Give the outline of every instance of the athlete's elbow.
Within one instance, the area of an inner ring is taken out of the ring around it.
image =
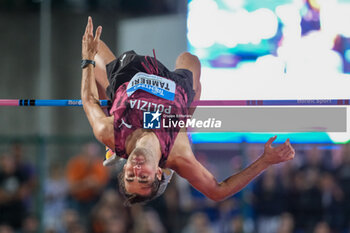
[[[218,185],[216,185],[206,190],[202,190],[204,195],[211,200],[217,202],[222,201],[224,198],[220,189],[220,186]]]
[[[96,126],[94,127],[93,128],[93,132],[95,137],[98,141],[102,142],[104,137],[104,127],[102,126]]]
[[[208,195],[207,196],[208,198],[215,202],[219,202],[225,200],[226,198],[226,197],[220,194],[216,193]]]
[[[99,124],[96,126],[94,126],[93,131],[96,139],[102,143],[106,145],[108,145],[110,140],[111,140],[110,130],[110,126],[109,126],[106,124]]]
[[[219,183],[215,189],[214,189],[206,195],[207,197],[216,202],[219,202],[224,200],[232,196],[237,193],[237,190],[233,190],[229,191],[225,189],[222,185],[222,183]]]
[[[91,104],[97,104],[95,103],[99,104],[99,100],[95,98],[95,96],[91,94],[82,94],[81,97],[83,106],[85,106]]]

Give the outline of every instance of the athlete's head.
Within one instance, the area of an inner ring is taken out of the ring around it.
[[[159,188],[160,182],[162,178],[162,169],[158,165],[151,153],[152,153],[149,149],[142,147],[136,147],[129,156],[127,161],[122,170],[119,176],[120,189],[122,193],[126,198],[126,204],[132,204],[138,202],[144,202],[151,199],[156,195]]]

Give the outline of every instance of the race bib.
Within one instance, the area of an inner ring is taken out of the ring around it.
[[[139,72],[131,79],[127,87],[127,96],[131,96],[135,91],[140,89],[148,92],[156,96],[169,100],[174,100],[175,94],[176,85],[174,81],[163,78],[158,76],[145,73],[141,72]]]

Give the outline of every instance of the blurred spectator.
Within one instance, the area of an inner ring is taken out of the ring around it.
[[[0,223],[0,233],[15,233],[15,232],[11,226],[7,225],[1,225]]]
[[[260,233],[276,233],[280,222],[280,216],[286,209],[287,202],[286,198],[285,191],[277,175],[276,166],[274,166],[267,169],[264,174],[259,177],[255,184],[254,192],[253,205],[256,213],[257,223],[257,231]]]
[[[323,218],[332,228],[332,229],[341,230],[344,220],[342,211],[343,193],[339,186],[337,184],[332,174],[327,172],[323,174],[320,178],[320,186],[322,193]]]
[[[192,210],[194,204],[192,200],[191,189],[192,188],[188,181],[187,180],[181,177],[176,174],[175,173],[173,179],[177,181],[175,183],[178,194],[179,202],[179,208],[187,212],[191,210]],[[171,182],[169,185],[170,185],[173,183]]]
[[[24,157],[22,144],[19,142],[13,142],[11,146],[11,150],[10,152],[11,154],[14,158],[16,166],[16,168],[26,179],[24,186],[25,186],[26,193],[24,197],[23,196],[23,200],[25,203],[27,208],[31,208],[32,202],[33,202],[32,198],[32,194],[35,188],[36,184],[36,178],[35,169],[33,165],[30,161],[29,159],[25,159]]]
[[[62,215],[66,207],[66,200],[68,192],[68,186],[64,172],[63,167],[57,163],[53,163],[50,167],[49,172],[49,176],[46,180],[45,189],[45,195],[44,216],[43,214],[44,220],[44,224],[46,231],[58,232],[62,230]]]
[[[132,207],[132,213],[134,221],[133,233],[166,233],[165,227],[164,226],[160,219],[159,214],[151,208],[143,209],[142,206],[138,205]]]
[[[27,176],[27,179],[32,181],[33,183],[35,176],[35,170],[33,164],[32,164],[23,158],[23,149],[22,144],[18,142],[14,142],[11,146],[11,153],[15,160],[16,165],[19,170],[26,176]]]
[[[292,189],[290,190],[288,203],[290,212],[293,214],[295,221],[295,230],[303,232],[311,232],[317,222],[321,220],[323,216],[322,199],[321,191],[319,189],[317,185],[320,174],[318,170],[309,169],[308,171],[302,170],[296,172],[293,179],[294,184]]]
[[[131,232],[127,230],[127,226],[124,220],[120,218],[115,218],[113,219],[109,219],[106,224],[106,229],[105,233],[126,233]]]
[[[288,193],[291,188],[292,188],[293,184],[293,175],[295,171],[295,166],[296,168],[294,161],[289,161],[279,165],[280,180],[283,187]]]
[[[286,212],[281,215],[281,217],[278,228],[277,233],[293,233],[294,231],[294,221],[293,216],[289,213]]]
[[[214,232],[210,224],[210,222],[207,214],[206,214],[202,212],[198,212],[196,213],[195,213],[191,216],[189,221],[182,232],[183,233],[212,233]]]
[[[349,203],[350,197],[350,144],[346,144],[343,148],[343,155],[341,164],[336,170],[335,174],[344,195],[344,200],[342,204],[343,210],[343,216],[345,220],[347,225],[349,225],[348,220],[349,222],[350,216],[350,201]]]
[[[108,181],[108,173],[107,169],[103,167],[102,163],[103,161],[101,158],[103,157],[99,149],[99,146],[95,143],[91,143],[84,146],[81,154],[77,155],[73,157],[68,161],[67,170],[67,176],[69,187],[69,204],[73,209],[77,210],[79,214],[85,222],[92,208],[97,202],[101,194],[103,189],[106,185]]]
[[[165,208],[164,208],[163,212],[160,212],[160,217],[166,228],[168,233],[174,233],[181,232],[182,229],[184,225],[189,214],[190,209],[181,205],[180,202],[180,196],[178,188],[179,177],[178,176],[174,176],[166,191],[163,196]]]
[[[63,215],[62,216],[62,225],[63,231],[61,232],[68,233],[83,233],[87,232],[86,228],[82,223],[81,219],[77,211],[72,209],[66,209]]]
[[[3,154],[0,158],[0,214],[0,224],[7,224],[17,230],[21,227],[22,222],[26,216],[27,210],[24,201],[28,197],[27,182],[27,177],[20,171],[16,165],[15,158],[9,154]]]
[[[24,220],[22,224],[22,228],[20,232],[21,233],[35,233],[39,232],[39,223],[37,218],[33,215],[28,215]]]
[[[229,233],[236,232],[243,232],[243,220],[241,216],[239,215],[241,211],[240,211],[242,207],[243,206],[239,205],[239,201],[235,198],[231,198],[226,200],[219,203],[218,206],[218,218],[216,222],[215,223],[215,232]]]
[[[123,202],[119,194],[114,190],[108,188],[103,194],[100,200],[96,205],[93,210],[90,219],[91,227],[91,232],[98,233],[103,233],[108,231],[115,232],[129,232],[131,228],[130,216],[129,209],[123,206]],[[118,225],[114,224],[118,221]]]
[[[301,167],[302,170],[306,170],[311,169],[318,170],[316,171],[321,172],[327,170],[323,159],[323,152],[319,147],[315,146],[314,146],[310,149],[306,149],[304,152],[304,163]]]
[[[244,220],[242,216],[238,215],[234,217],[233,217],[230,222],[229,226],[229,230],[224,232],[231,233],[246,233],[246,231],[244,229]]]
[[[330,163],[332,168],[331,170],[332,172],[336,172],[339,167],[343,164],[344,156],[345,145],[338,145],[336,146],[332,146],[331,150],[330,151]]]
[[[313,233],[331,233],[331,230],[329,226],[326,222],[321,222],[317,223],[314,229]]]

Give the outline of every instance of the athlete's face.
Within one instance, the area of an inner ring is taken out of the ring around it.
[[[150,195],[152,191],[152,184],[155,179],[161,179],[162,172],[160,168],[155,166],[148,158],[147,156],[140,154],[136,155],[130,155],[127,162],[124,166],[124,178],[125,188],[128,193],[135,194],[135,193],[144,196]]]

